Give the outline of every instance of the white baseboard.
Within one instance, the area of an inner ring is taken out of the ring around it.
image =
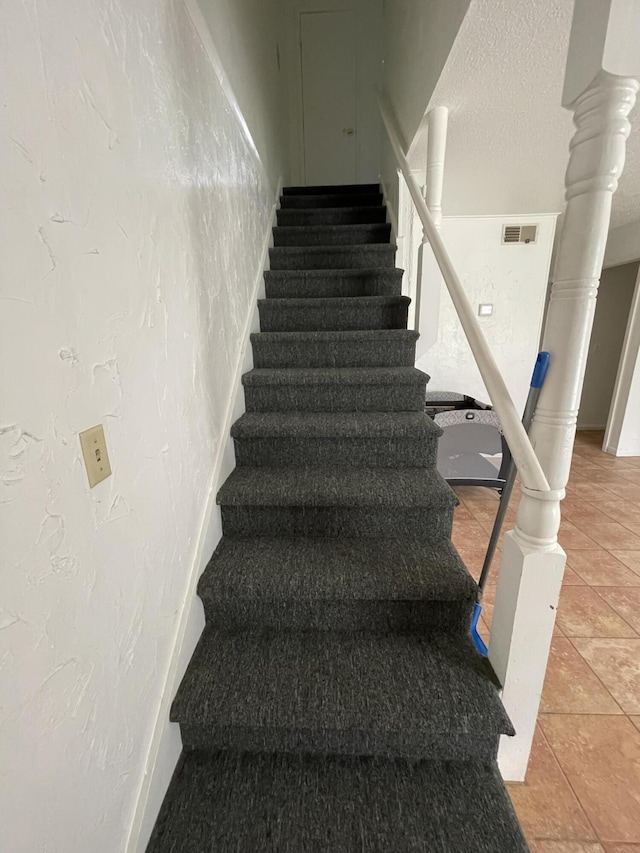
[[[232,390],[227,403],[222,433],[225,439],[215,460],[187,585],[180,605],[168,668],[165,676],[141,783],[137,794],[133,817],[125,847],[126,853],[143,853],[148,841],[182,748],[178,725],[169,721],[169,714],[173,699],[204,626],[204,618],[202,605],[196,594],[198,580],[222,535],[220,512],[216,504],[216,496],[220,486],[235,467],[233,443],[230,437],[231,424],[244,412],[244,397],[241,381],[242,374],[253,367],[250,333],[259,329],[258,300],[264,287],[264,270],[268,268],[268,251],[272,242],[272,233],[282,182],[281,177],[277,185],[271,220],[265,235],[260,265],[253,288],[233,377]]]
[[[398,222],[393,207],[389,202],[388,186],[381,175],[380,177],[380,182],[383,198],[383,203],[386,207],[388,219],[391,225],[391,232],[392,242],[397,245],[398,233]]]

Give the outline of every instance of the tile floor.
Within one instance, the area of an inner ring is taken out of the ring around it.
[[[615,458],[601,452],[602,433],[580,432],[577,436],[559,540],[568,558],[538,725],[526,782],[508,788],[533,853],[640,853],[640,457]],[[454,542],[473,573],[479,573],[496,509],[497,497],[486,489],[458,488],[461,503],[454,518]],[[488,584],[483,603],[483,634],[488,635],[495,591],[495,576]],[[515,518],[515,509],[509,509],[505,529]],[[517,506],[517,486],[511,504]]]

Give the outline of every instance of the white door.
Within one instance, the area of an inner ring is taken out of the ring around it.
[[[355,183],[357,167],[357,131],[356,122],[357,108],[356,85],[357,64],[356,49],[357,41],[355,12],[350,11],[327,11],[301,14],[301,49],[303,105],[305,181],[306,185]]]

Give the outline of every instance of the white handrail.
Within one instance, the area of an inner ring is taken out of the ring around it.
[[[430,244],[493,405],[499,417],[506,440],[524,486],[532,490],[544,492],[550,490],[549,484],[521,421],[503,378],[481,330],[451,260],[403,151],[390,107],[380,92],[378,98],[381,115],[394,153],[423,226],[423,232]],[[416,287],[422,287],[419,280]]]

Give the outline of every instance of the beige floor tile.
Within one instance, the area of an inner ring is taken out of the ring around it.
[[[596,590],[601,597],[633,628],[640,633],[640,588],[629,588],[605,587]]]
[[[617,498],[627,500],[634,502],[640,502],[640,485],[624,480],[614,486],[607,486],[606,489],[616,495]],[[604,494],[601,499],[607,499]]]
[[[608,844],[604,847],[605,853],[640,853],[640,844]]]
[[[640,504],[629,501],[620,501],[604,501],[598,504],[600,510],[614,521],[617,521],[624,524],[628,522],[635,523],[640,523]]]
[[[558,536],[558,540],[561,546],[566,550],[593,550],[599,547],[593,539],[577,526],[571,523],[565,521],[561,526]]]
[[[640,538],[640,521],[625,521],[620,523],[622,523],[624,527],[637,537]]]
[[[576,648],[603,683],[626,714],[640,714],[640,639],[575,638],[573,642]],[[639,774],[637,794],[640,808],[640,776]],[[640,763],[637,769],[640,775]]]
[[[468,506],[462,503],[454,509],[454,522],[459,521],[466,520],[473,521],[474,517],[471,512]]]
[[[632,551],[613,549],[611,551],[613,556],[633,571],[640,575],[640,550],[636,551]]]
[[[567,565],[577,573],[579,577],[591,586],[621,586],[640,587],[640,575],[631,570],[609,552],[602,549],[594,550],[567,550]]]
[[[640,731],[640,716],[636,716],[632,715],[629,718],[634,724],[639,731]]]
[[[562,632],[569,637],[620,637],[629,638],[637,636],[634,630],[593,590],[586,586],[564,586],[561,592],[557,621]]]
[[[585,581],[567,564],[565,568],[563,579],[563,585],[573,586],[574,585],[585,585]]]
[[[612,521],[610,517],[592,504],[586,501],[573,501],[565,500],[561,505],[562,520],[579,526],[581,521],[583,524],[594,523],[606,523]],[[615,520],[620,521],[620,519]]]
[[[589,715],[543,715],[540,720],[541,727],[562,769],[602,842],[640,842],[640,733],[626,717]]]
[[[540,707],[540,713],[610,714],[622,714],[623,712],[595,674],[568,639],[557,637],[552,640],[548,665]]]
[[[557,761],[542,734],[537,730],[535,736],[527,776],[527,780],[524,784],[508,785],[509,793],[526,837],[565,840],[597,840],[593,830],[584,812],[561,770]]]
[[[630,466],[625,469],[620,471],[620,475],[624,480],[629,482],[635,485],[640,485],[640,469]]]
[[[530,843],[530,849],[531,853],[605,853],[604,849],[598,842],[562,841],[537,840]]]
[[[587,484],[606,485],[604,486],[617,485],[622,476],[622,473],[601,468],[579,471],[575,473],[574,482]]]
[[[600,523],[591,523],[587,521],[582,521],[575,526],[584,533],[588,532],[588,536],[595,542],[598,547],[610,550],[640,550],[640,536],[635,535],[627,526],[616,522]],[[567,547],[571,547],[568,543]]]
[[[572,501],[583,501],[597,503],[602,500],[612,501],[624,497],[615,492],[610,490],[609,487],[597,484],[586,484],[580,483],[578,484],[570,484],[566,489],[566,498]],[[635,500],[630,497],[629,500]],[[630,485],[626,482],[625,485]]]

